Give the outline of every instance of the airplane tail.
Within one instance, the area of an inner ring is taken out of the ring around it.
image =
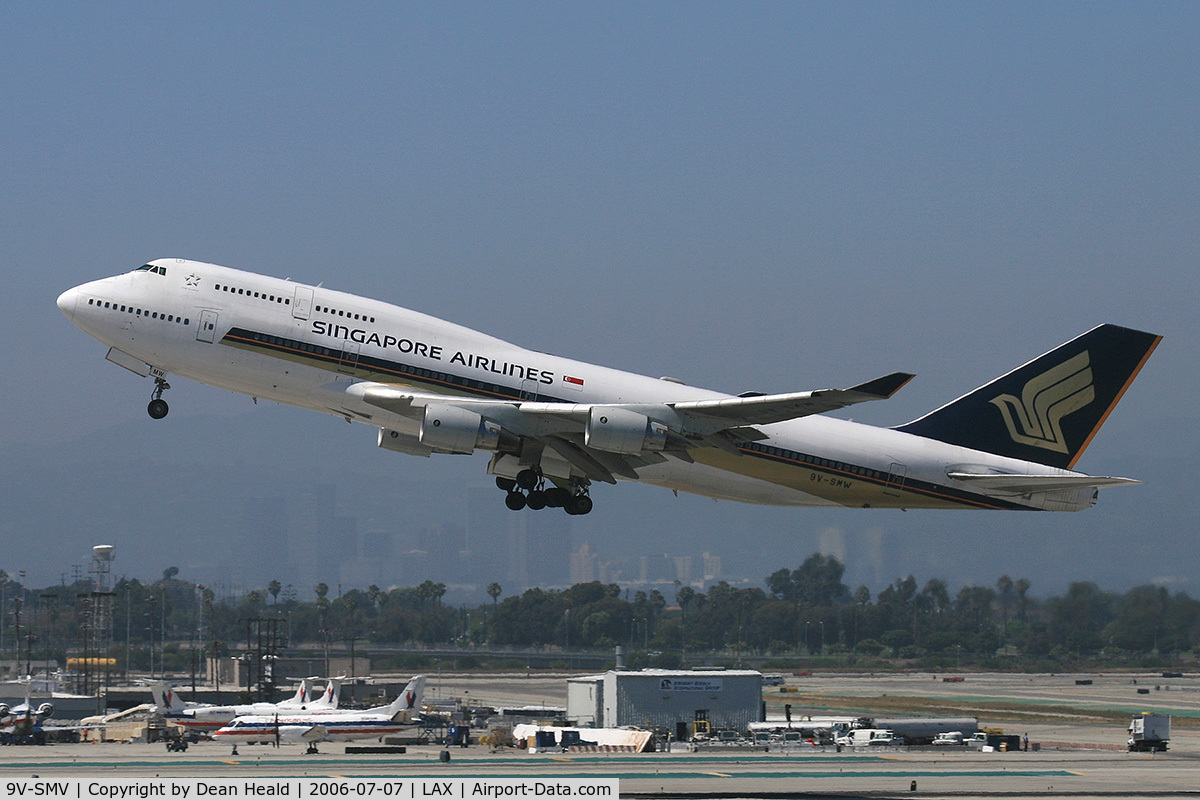
[[[151,693],[160,713],[167,713],[183,711],[186,707],[185,703],[170,685],[164,682],[154,682],[149,685]]]
[[[283,701],[282,705],[295,706],[305,706],[314,701],[312,690],[313,682],[312,678],[303,678],[299,682],[296,692],[292,697],[287,700]]]
[[[956,445],[1064,469],[1071,469],[1161,340],[1161,336],[1105,323],[970,393],[896,430]]]
[[[334,709],[338,708],[340,687],[344,680],[344,676],[336,678],[329,678],[326,687],[320,696],[314,700],[312,705],[328,707]]]
[[[420,717],[423,698],[423,694],[426,678],[423,674],[412,678],[396,698],[387,708],[387,712],[391,714],[393,720],[410,722]]]

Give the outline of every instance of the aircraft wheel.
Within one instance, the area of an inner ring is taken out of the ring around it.
[[[150,401],[147,407],[147,411],[150,417],[157,420],[165,417],[168,413],[169,407],[166,401],[159,398]]]
[[[575,495],[565,506],[566,513],[570,515],[586,515],[593,509],[593,502],[588,495]]]
[[[536,487],[541,477],[537,470],[531,469],[524,469],[517,474],[516,479],[516,483],[520,488],[528,490],[533,489]]]
[[[548,504],[546,496],[546,492],[534,490],[529,493],[527,499],[527,506],[533,510],[540,510],[546,507]]]
[[[511,491],[506,494],[505,504],[510,510],[519,511],[526,507],[527,501],[525,495],[515,491]]]
[[[504,491],[511,491],[516,487],[516,482],[511,478],[497,476],[495,481],[498,488]]]
[[[569,490],[559,487],[555,487],[545,491],[546,503],[547,507],[556,508],[564,508],[571,498],[571,494]]]

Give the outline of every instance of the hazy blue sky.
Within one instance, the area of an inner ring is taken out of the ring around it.
[[[62,318],[53,301],[64,288],[168,255],[211,261],[388,299],[543,350],[731,392],[846,386],[896,369],[919,377],[889,402],[856,407],[854,417],[883,425],[905,422],[1103,321],[1164,333],[1166,339],[1078,467],[1090,472],[1150,479],[1150,486],[1103,493],[1100,506],[1076,516],[785,511],[734,506],[626,486],[600,490],[595,514],[573,522],[572,535],[610,551],[643,519],[653,528],[642,537],[668,553],[693,534],[764,536],[764,555],[798,564],[820,541],[841,540],[849,563],[869,537],[891,541],[883,582],[913,570],[958,581],[1041,571],[1043,586],[1079,577],[1130,584],[1156,578],[1200,593],[1200,560],[1194,555],[1200,269],[1200,5],[1192,3],[615,3],[479,4],[7,3],[0,12],[0,252],[5,264],[2,446],[7,474],[19,474],[31,452],[73,453],[46,487],[8,496],[0,567],[57,576],[58,567],[41,565],[60,530],[27,536],[31,508],[78,503],[70,488],[85,470],[168,458],[222,463],[222,438],[188,439],[215,417],[240,430],[289,430],[270,452],[294,465],[313,453],[413,484],[444,473],[446,498],[486,482],[483,457],[447,465],[375,452],[371,433],[177,380],[169,420],[155,425],[144,412],[150,385],[102,360],[104,349]],[[138,520],[148,498],[128,496],[97,515],[97,530],[145,544]],[[125,561],[155,571],[171,563],[167,530]],[[269,464],[245,476],[245,492],[254,493]],[[119,438],[120,454],[93,445]]]

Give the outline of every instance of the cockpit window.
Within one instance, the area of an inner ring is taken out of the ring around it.
[[[167,274],[165,266],[158,266],[151,264],[145,264],[134,271],[147,271],[151,273],[165,276]]]

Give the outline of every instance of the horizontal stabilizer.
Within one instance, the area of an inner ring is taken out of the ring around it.
[[[982,474],[958,472],[951,472],[947,475],[954,480],[966,482],[985,490],[1004,491],[1020,494],[1065,490],[1093,488],[1108,488],[1141,484],[1142,481],[1120,477],[1045,474],[1041,475],[1017,474]]]

